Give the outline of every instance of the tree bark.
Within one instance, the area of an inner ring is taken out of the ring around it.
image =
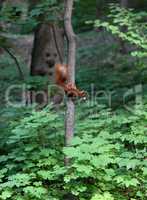
[[[127,54],[127,48],[125,42],[121,39],[119,39],[120,47],[120,52],[123,54]],[[120,0],[120,4],[121,8],[127,8],[128,6],[128,0]],[[121,27],[121,32],[126,32],[126,27]]]
[[[57,25],[48,23],[44,23],[39,25],[35,31],[35,35],[33,48],[32,53],[31,70],[30,72],[31,76],[48,76],[49,81],[50,85],[55,83],[55,64],[57,63],[61,63],[63,62],[64,52],[64,36],[63,32]],[[44,107],[48,102],[48,95],[46,89],[43,92],[45,96],[43,96],[39,94],[36,96],[36,101],[38,104],[42,104]],[[44,102],[44,98],[46,102]]]
[[[99,19],[104,15],[103,10],[104,10],[104,6],[105,2],[102,0],[96,0],[96,18]]]
[[[63,32],[59,27],[54,24],[46,23],[44,23],[39,25],[35,31],[35,32],[34,44],[32,52],[31,69],[30,74],[31,72],[31,76],[47,76],[50,84],[54,84],[55,82],[55,64],[58,63],[62,63],[64,58],[64,36]],[[48,90],[46,85],[46,88],[37,95],[36,94],[35,92],[32,93],[31,98],[31,102],[34,101],[39,104],[43,106],[40,107],[43,107],[48,104]]]
[[[52,22],[48,22],[44,23],[44,22],[46,18],[45,14],[41,14],[43,15],[37,17],[38,22],[40,22],[40,23],[34,32],[35,37],[34,38],[34,43],[32,53],[31,67],[30,72],[31,76],[48,76],[49,82],[49,84],[54,84],[55,82],[55,64],[58,63],[63,63],[64,57],[64,34],[63,29],[62,29],[56,24]],[[36,100],[37,103],[46,105],[48,102],[48,96],[47,88],[45,88],[42,92],[46,95],[45,100],[46,98],[47,102],[44,102],[44,101],[40,95],[37,95]],[[29,10],[31,11],[34,7],[40,3],[41,3],[41,0],[31,0],[29,3]]]
[[[35,31],[35,35],[33,48],[32,52],[31,71],[31,75],[40,75],[42,76],[47,75],[51,78],[50,79],[54,80],[54,67],[55,63],[59,63],[63,62],[64,50],[63,52],[64,44],[64,39],[63,34],[60,28],[53,24],[47,23],[42,23],[44,24],[40,24]]]
[[[72,16],[73,4],[73,0],[65,0],[65,13],[64,18],[65,32],[68,43],[68,71],[69,75],[68,78],[68,82],[75,84],[75,71],[76,53],[76,37],[73,30],[72,25]],[[66,120],[65,123],[65,144],[66,146],[70,146],[72,140],[74,135],[74,121],[75,109],[75,105],[73,99],[69,97],[67,100]],[[65,164],[68,165],[69,163],[69,159],[67,158],[65,158]]]
[[[128,0],[121,0],[120,5],[122,6],[120,7],[127,8],[128,6]]]
[[[2,8],[4,0],[0,0],[0,11]]]
[[[3,6],[4,0],[0,0],[0,12]],[[2,48],[0,46],[0,55],[4,53],[2,52],[4,52]],[[2,23],[0,21],[0,33],[2,29]]]

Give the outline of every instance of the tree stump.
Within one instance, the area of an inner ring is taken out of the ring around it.
[[[57,63],[61,63],[63,62],[64,54],[64,37],[63,30],[56,25],[54,24],[47,23],[43,23],[38,26],[35,32],[35,35],[33,48],[32,52],[31,71],[31,76],[47,76],[49,81],[49,84],[54,84],[55,82],[55,64]],[[45,98],[44,95],[40,94],[36,95],[36,103],[44,105],[46,105],[48,100],[47,88],[44,88],[44,94],[46,94]]]

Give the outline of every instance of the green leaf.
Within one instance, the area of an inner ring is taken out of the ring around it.
[[[9,190],[5,190],[5,192],[4,190],[0,196],[2,200],[5,200],[10,198],[13,194],[13,192]]]

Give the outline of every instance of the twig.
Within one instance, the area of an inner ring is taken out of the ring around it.
[[[17,67],[21,81],[22,80],[26,79],[24,77],[24,76],[23,72],[19,63],[16,57],[8,48],[4,47],[3,48],[11,57],[14,61]]]

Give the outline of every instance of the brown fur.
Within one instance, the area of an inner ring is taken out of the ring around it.
[[[68,66],[64,64],[56,64],[55,67],[55,74],[56,84],[62,87],[67,94],[68,96],[77,97],[85,97],[86,95],[84,91],[80,91],[75,85],[71,83],[67,83],[68,77]]]

